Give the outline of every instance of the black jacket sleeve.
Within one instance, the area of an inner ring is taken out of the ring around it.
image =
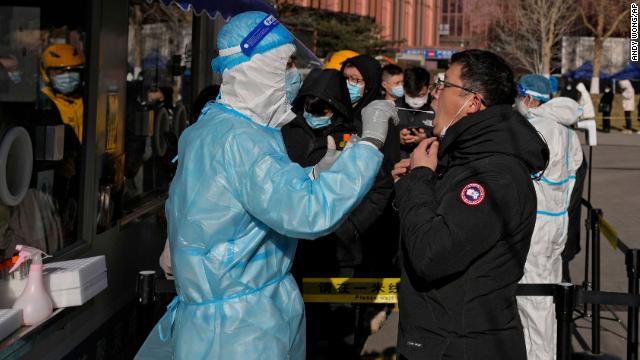
[[[510,206],[515,202],[508,200],[518,196],[512,184],[498,174],[478,174],[463,176],[448,187],[439,200],[436,196],[436,174],[430,169],[421,167],[415,169],[396,183],[396,197],[395,204],[400,214],[403,260],[404,266],[409,266],[419,276],[430,282],[464,271],[481,255],[492,248],[503,235],[507,226],[507,217],[509,213],[517,214],[518,210]],[[479,184],[485,191],[483,200],[477,205],[466,204],[462,199],[462,192],[465,186],[474,183]]]
[[[391,124],[385,140],[385,144],[381,150],[384,155],[383,162],[375,180],[373,187],[367,194],[362,201],[343,223],[334,234],[341,240],[345,241],[349,241],[366,231],[382,215],[390,200],[394,190],[393,179],[390,174],[394,164],[400,159],[399,142],[399,129]]]
[[[364,232],[381,216],[393,193],[393,181],[390,175],[381,168],[376,177],[375,182],[372,188],[363,199],[362,201],[335,232],[335,234],[340,240],[349,241]]]

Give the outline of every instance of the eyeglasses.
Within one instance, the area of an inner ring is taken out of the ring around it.
[[[478,92],[462,86],[445,81],[446,80],[437,79],[434,83],[430,85],[429,90],[430,93],[435,91],[439,91],[445,89],[443,88],[452,87],[458,88],[470,93],[474,94],[478,96],[482,104],[486,106],[486,102]]]

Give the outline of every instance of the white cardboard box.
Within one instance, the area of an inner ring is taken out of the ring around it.
[[[54,303],[54,308],[81,305],[107,287],[107,278],[105,256],[100,256],[51,263],[43,265],[43,280],[45,287],[51,296]],[[22,292],[27,281],[26,279],[16,279],[4,281],[0,281],[0,308],[10,308]]]
[[[22,310],[6,309],[0,309],[0,341],[8,336],[21,327],[22,323]]]

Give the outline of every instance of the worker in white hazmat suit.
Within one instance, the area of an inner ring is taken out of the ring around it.
[[[537,218],[521,283],[560,283],[562,278],[562,261],[561,254],[567,240],[568,224],[569,220],[568,211],[571,193],[576,180],[576,172],[583,160],[583,153],[577,135],[570,127],[576,123],[581,115],[581,108],[577,102],[569,98],[562,97],[550,99],[551,88],[548,79],[540,75],[524,75],[518,83],[518,98],[516,102],[517,110],[528,119],[544,138],[550,150],[549,163],[545,171],[534,179],[534,185],[537,197]],[[551,360],[556,358],[556,322],[553,298],[548,296],[519,296],[517,300],[524,331],[527,350],[529,360]]]
[[[246,12],[233,17],[219,32],[217,42],[220,56],[212,61],[213,70],[223,74],[220,99],[206,104],[197,123],[186,130],[179,140],[178,169],[170,188],[166,209],[172,272],[178,294],[137,355],[136,359],[305,359],[305,322],[303,301],[294,279],[289,272],[298,239],[314,239],[333,232],[370,189],[383,158],[379,149],[385,140],[389,118],[398,119],[392,102],[375,101],[363,110],[363,135],[361,140],[347,149],[312,180],[309,176],[311,169],[304,169],[289,159],[279,129],[294,117],[286,98],[286,63],[295,50],[292,35],[273,17],[261,12]]]
[[[625,132],[629,133],[633,130],[632,123],[631,115],[635,108],[635,92],[633,86],[629,80],[621,80],[619,83],[622,93],[622,105],[624,113],[625,119]]]
[[[576,87],[576,88],[580,94],[580,98],[578,102],[582,110],[581,119],[595,119],[596,113],[595,115],[595,110],[591,96],[585,85],[581,81]]]

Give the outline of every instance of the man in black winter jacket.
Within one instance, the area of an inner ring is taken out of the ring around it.
[[[398,341],[398,351],[400,359],[526,359],[525,345],[515,297],[516,285],[522,276],[536,217],[536,196],[530,176],[545,169],[550,151],[531,124],[511,108],[516,95],[512,71],[503,59],[487,51],[469,50],[454,55],[444,81],[439,81],[433,90],[434,134],[440,138],[430,138],[421,142],[409,159],[397,163],[392,173],[396,181],[396,205],[400,213],[403,270],[400,292],[400,319]]]

